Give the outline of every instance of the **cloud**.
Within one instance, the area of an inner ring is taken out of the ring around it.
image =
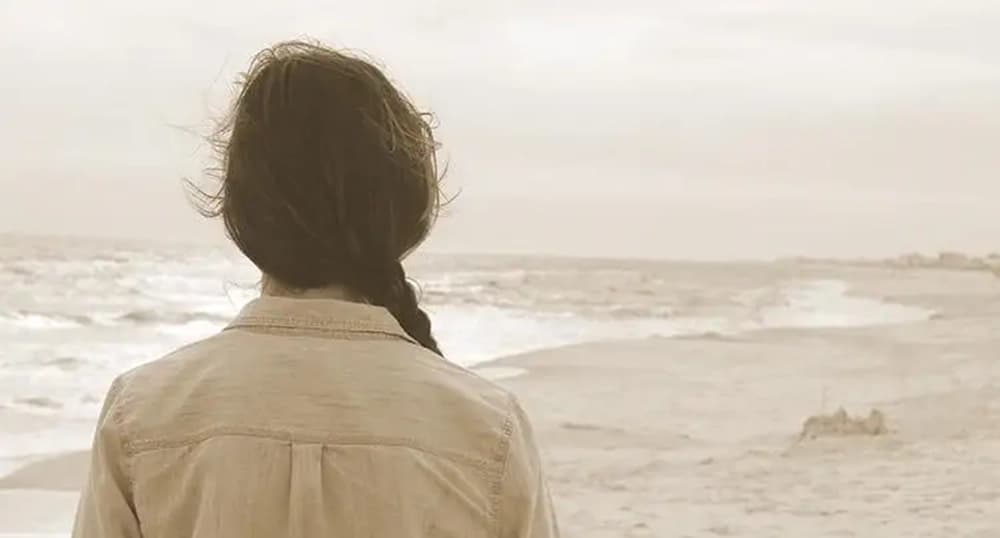
[[[82,178],[101,178],[102,185],[133,184],[139,176],[155,202],[175,193],[178,177],[197,174],[207,156],[199,139],[175,127],[204,128],[232,95],[231,82],[260,46],[302,34],[364,49],[380,59],[418,102],[440,114],[442,139],[453,164],[451,182],[474,198],[532,192],[551,200],[570,190],[594,198],[625,192],[637,197],[770,196],[777,200],[814,193],[848,209],[845,193],[855,197],[895,191],[918,198],[964,191],[1000,196],[994,177],[1000,161],[994,148],[1000,127],[1000,5],[990,0],[879,1],[861,0],[579,1],[570,8],[554,0],[495,2],[338,2],[303,0],[288,3],[178,0],[171,2],[40,0],[0,3],[0,60],[13,84],[0,85],[0,113],[13,128],[0,133],[0,195],[28,176],[38,185],[59,187]]]

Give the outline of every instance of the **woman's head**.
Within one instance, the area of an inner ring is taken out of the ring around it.
[[[436,147],[429,116],[418,111],[378,68],[355,56],[304,42],[288,42],[266,49],[255,57],[233,109],[216,136],[221,158],[221,184],[218,193],[201,196],[206,215],[221,216],[228,234],[241,251],[270,279],[287,288],[306,290],[334,285],[345,286],[393,313],[407,332],[427,348],[439,353],[427,316],[418,308],[415,293],[403,270],[401,260],[425,239],[438,213],[441,199],[435,156]]]

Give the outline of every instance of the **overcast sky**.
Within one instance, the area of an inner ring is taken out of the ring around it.
[[[336,1],[254,2],[248,1],[0,0],[0,231],[124,236],[208,242],[222,237],[217,224],[202,222],[183,199],[180,178],[198,178],[209,157],[199,138],[233,93],[231,83],[257,49],[281,39],[308,36],[370,52],[421,105],[438,113],[444,157],[452,163],[447,187],[464,192],[443,220],[430,246],[433,250],[720,258],[790,255],[881,255],[913,250],[1000,251],[1000,3],[995,0],[760,0],[704,1],[623,0],[591,2],[515,1]]]

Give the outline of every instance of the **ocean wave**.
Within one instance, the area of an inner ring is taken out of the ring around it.
[[[937,312],[925,308],[887,302],[880,299],[849,295],[850,287],[848,283],[840,280],[814,280],[749,291],[738,295],[737,300],[751,308],[751,323],[748,329],[767,328],[839,328],[908,323],[931,320]]]
[[[217,312],[199,310],[195,311],[164,311],[152,309],[138,309],[119,314],[103,314],[81,315],[26,311],[22,310],[0,315],[0,327],[4,326],[18,329],[39,330],[59,330],[98,326],[115,326],[125,324],[135,326],[154,326],[185,325],[195,323],[206,323],[217,324],[229,322],[232,316],[221,311]]]
[[[655,318],[665,318],[673,316],[677,313],[674,308],[666,305],[628,304],[611,304],[596,309],[597,312],[609,315],[618,318],[644,318],[648,317]]]
[[[694,309],[673,308],[663,304],[574,304],[559,312],[508,306],[457,303],[429,306],[435,329],[448,356],[467,366],[503,356],[552,347],[594,341],[656,337],[728,339],[744,333],[768,329],[839,328],[919,322],[932,319],[936,312],[923,308],[893,303],[878,299],[851,295],[849,283],[837,280],[807,280],[781,283],[737,293],[730,304],[701,305]]]
[[[115,319],[120,322],[129,323],[135,325],[182,325],[199,322],[216,323],[228,323],[232,317],[221,313],[201,311],[183,312],[174,312],[149,309],[141,309],[128,312],[120,315]]]
[[[22,310],[0,315],[0,326],[7,326],[20,329],[45,330],[66,329],[79,328],[90,324],[91,320],[84,316],[78,316],[66,314],[58,314],[26,311]]]
[[[37,267],[30,267],[16,263],[0,266],[0,273],[8,273],[20,277],[29,277],[38,276],[39,272]]]
[[[648,317],[619,318],[605,316],[589,317],[577,311],[553,312],[545,313],[536,311],[488,306],[445,305],[428,308],[439,340],[448,357],[467,367],[497,358],[543,349],[596,341],[661,337],[673,337],[690,334],[719,333],[731,332],[725,319],[690,317],[686,318]]]
[[[57,357],[46,360],[41,363],[42,366],[53,367],[65,371],[71,371],[79,369],[87,364],[87,361],[80,358],[69,356],[60,356],[62,357]]]
[[[38,409],[50,411],[58,410],[63,408],[63,404],[57,400],[47,397],[27,397],[14,399],[11,403],[17,406],[21,406],[33,409]]]

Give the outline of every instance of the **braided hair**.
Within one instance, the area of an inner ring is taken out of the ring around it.
[[[202,214],[223,219],[228,236],[264,274],[291,289],[305,290],[343,284],[388,310],[412,338],[431,351],[441,353],[432,334],[429,316],[419,308],[416,292],[405,273],[402,260],[427,237],[442,203],[430,115],[421,112],[368,60],[314,43],[294,41],[281,43],[260,52],[240,82],[240,92],[231,111],[211,139],[220,157],[218,190],[210,193],[190,184]]]
[[[396,318],[407,333],[424,347],[440,355],[441,352],[435,339],[432,334],[430,318],[418,305],[418,301],[414,286],[409,281],[400,262],[387,264],[383,272],[372,272],[363,280],[353,286],[375,303],[385,307]]]

